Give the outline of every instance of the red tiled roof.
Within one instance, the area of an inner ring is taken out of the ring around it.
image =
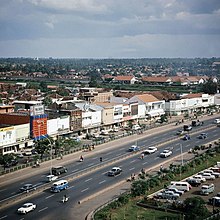
[[[136,95],[137,98],[144,102],[152,102],[159,101],[157,98],[150,94],[144,94],[140,95]]]
[[[189,94],[185,96],[182,97],[182,99],[189,98],[197,98],[202,97],[202,93],[192,93],[190,94]]]
[[[135,77],[133,76],[129,76],[131,75],[127,76],[116,76],[114,79],[117,81],[129,81],[133,78]]]

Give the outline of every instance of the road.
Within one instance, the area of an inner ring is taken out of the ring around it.
[[[2,210],[0,214],[0,219],[22,219],[23,217],[16,214],[17,207],[20,207],[23,202],[30,201],[37,204],[37,210],[26,215],[24,219],[30,219],[34,217],[34,219],[53,219],[59,217],[59,219],[68,219],[68,215],[77,203],[87,197],[92,195],[110,186],[126,179],[133,173],[138,173],[143,167],[146,169],[164,162],[178,156],[180,157],[181,147],[183,152],[187,152],[192,147],[210,142],[220,137],[219,128],[212,125],[213,119],[209,119],[204,126],[195,128],[191,133],[191,139],[187,141],[183,141],[174,134],[179,127],[174,126],[169,130],[165,130],[162,128],[160,135],[154,134],[145,137],[145,135],[134,135],[132,142],[124,142],[117,146],[111,146],[106,149],[102,149],[92,154],[85,152],[83,153],[85,158],[83,163],[78,162],[78,159],[74,158],[70,163],[65,166],[68,168],[67,176],[63,175],[62,179],[69,179],[70,186],[68,190],[64,192],[53,194],[49,191],[49,185],[45,186],[45,190],[35,195],[31,198],[18,203],[16,203]],[[28,179],[22,178],[13,183],[10,183],[10,187],[2,183],[1,190],[1,201],[13,195],[18,195],[18,189],[25,183],[30,182],[38,185],[39,186],[45,184],[45,177],[48,173],[49,169],[48,169]],[[147,156],[142,161],[140,158],[140,152],[136,153],[131,153],[127,151],[130,146],[136,142],[143,149],[149,146],[158,146],[159,150],[154,154]],[[121,167],[123,171],[121,175],[114,178],[106,176],[106,174],[113,166],[117,166]],[[172,146],[174,148],[172,157],[165,159],[158,157],[159,154],[164,148]],[[70,197],[70,201],[65,204],[61,204],[60,202],[65,192]],[[208,138],[203,140],[197,138],[198,135],[204,131],[208,134]],[[101,164],[98,157],[103,156],[103,161]],[[114,158],[115,162],[111,162]],[[89,170],[89,172],[84,171]]]

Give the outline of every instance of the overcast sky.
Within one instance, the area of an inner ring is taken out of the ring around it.
[[[220,57],[220,0],[0,0],[0,57],[39,57],[74,58],[125,58],[188,57]]]

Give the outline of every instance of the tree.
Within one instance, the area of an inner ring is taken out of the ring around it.
[[[0,158],[0,165],[1,163],[4,167],[5,168],[7,164],[11,162],[11,160],[15,159],[14,158],[14,155],[12,154],[4,154],[6,155],[1,155]]]
[[[46,99],[43,100],[43,104],[46,106],[48,106],[52,104],[52,99],[48,96],[44,98]]]
[[[205,205],[206,203],[202,198],[197,196],[198,197],[187,198],[184,202],[184,206],[183,204],[184,210],[183,210],[186,214],[186,219],[191,220],[198,220],[203,219],[210,215],[210,214],[208,210]]]
[[[147,181],[139,180],[137,181],[136,181],[132,184],[131,189],[131,195],[135,197],[136,196],[144,195],[146,191],[148,186],[146,182]]]
[[[213,81],[210,77],[207,82],[202,85],[201,91],[205,93],[212,94],[218,93],[217,92],[218,84],[214,82]]]
[[[50,145],[53,144],[53,139],[52,139],[49,137],[41,140],[37,140],[35,143],[35,148],[38,153],[39,154],[41,155],[41,159],[43,158],[44,154],[50,152],[52,146]]]

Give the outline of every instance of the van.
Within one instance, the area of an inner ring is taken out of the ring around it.
[[[59,192],[68,188],[69,187],[68,182],[67,180],[60,180],[58,181],[53,183],[53,185],[51,187],[50,191],[53,192]]]
[[[167,188],[176,188],[176,189],[185,191],[185,192],[190,190],[192,187],[188,182],[184,182],[178,181],[179,182],[173,181],[172,181],[170,186]]]
[[[66,173],[67,171],[68,170],[64,167],[62,166],[58,166],[56,167],[52,167],[51,171],[53,175],[57,176],[63,173]]]
[[[215,119],[214,122],[216,124],[220,124],[220,119]]]
[[[209,184],[211,185],[202,185],[200,193],[203,195],[209,195],[209,194],[214,192],[215,188],[214,184]]]

